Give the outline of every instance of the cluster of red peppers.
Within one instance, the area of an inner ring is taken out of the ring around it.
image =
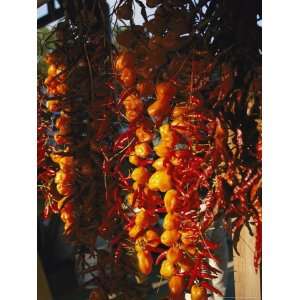
[[[55,132],[53,137],[45,135],[45,129],[51,127],[49,114],[41,118],[39,142],[40,148],[39,154],[40,180],[44,183],[43,192],[47,211],[59,213],[65,225],[65,232],[75,240],[96,250],[96,237],[100,236],[108,241],[114,265],[122,264],[131,272],[146,276],[152,274],[154,265],[159,265],[161,276],[169,281],[170,299],[184,299],[185,292],[190,292],[193,300],[206,300],[210,292],[221,294],[210,282],[220,272],[208,263],[208,259],[219,260],[213,253],[219,247],[206,236],[208,231],[219,218],[232,238],[236,249],[241,229],[246,225],[250,231],[255,227],[256,247],[254,263],[257,270],[261,259],[261,226],[262,222],[261,203],[261,92],[259,63],[245,71],[223,53],[214,53],[197,45],[199,37],[194,31],[199,25],[196,16],[200,6],[186,4],[190,1],[146,1],[147,7],[156,8],[153,19],[148,20],[143,2],[138,1],[145,21],[143,26],[134,25],[132,18],[132,1],[120,1],[116,7],[117,18],[130,21],[131,25],[119,32],[116,38],[119,49],[114,51],[112,63],[99,33],[89,36],[80,48],[72,47],[67,56],[58,50],[47,56],[48,76],[44,82],[47,98],[45,105],[49,113],[54,113]],[[130,257],[136,270],[129,268],[123,257]],[[101,283],[99,289],[110,290]]]

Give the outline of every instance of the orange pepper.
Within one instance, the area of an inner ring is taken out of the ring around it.
[[[155,100],[147,109],[147,113],[148,111],[149,116],[155,119],[160,119],[165,115],[169,108],[169,105],[170,104]]]
[[[58,170],[60,171],[56,172],[55,179],[54,178],[55,183],[59,184],[60,183],[72,182],[72,181],[74,178],[74,174],[71,170],[71,173],[70,171],[66,172],[62,170]]]
[[[208,299],[206,289],[203,287],[197,285],[193,285],[191,289],[191,300],[206,300]]]
[[[70,143],[70,138],[66,135],[67,136],[63,135],[62,135],[59,133],[55,133],[54,136],[54,140],[58,145],[62,145],[65,144]]]
[[[182,255],[182,250],[177,247],[172,247],[168,249],[167,253],[166,258],[169,262],[173,264],[177,263],[181,259],[183,254]]]
[[[74,160],[73,156],[62,156],[62,157],[57,160],[59,161],[57,161],[59,165],[61,170],[68,171],[73,171],[74,169]]]
[[[125,116],[128,122],[134,122],[140,115],[141,114],[134,110],[129,110],[125,112]]]
[[[133,204],[133,199],[134,193],[129,193],[127,196],[127,204],[130,206],[134,205]]]
[[[136,252],[144,251],[146,246],[147,242],[144,236],[140,236],[142,237],[138,237],[135,242],[135,248]]]
[[[68,86],[64,83],[60,83],[62,84],[58,84],[56,88],[56,92],[61,95],[62,95],[66,94],[68,90]]]
[[[133,86],[136,80],[136,74],[134,70],[130,68],[124,68],[121,73],[120,78],[120,79],[125,87],[129,87]]]
[[[48,70],[47,69],[48,76],[54,77],[56,74],[56,70],[57,72],[56,66],[54,64],[50,64],[52,65],[49,65]]]
[[[46,105],[47,109],[51,112],[59,112],[61,109],[61,105],[60,101],[56,100],[48,100],[46,103]]]
[[[175,275],[171,277],[168,283],[170,291],[173,295],[179,295],[183,293],[184,289],[184,277]]]
[[[141,251],[137,253],[138,265],[138,267],[141,273],[145,275],[149,275],[150,274],[152,270],[153,260],[150,252],[146,250],[145,251]]]
[[[137,182],[134,182],[132,186],[133,190],[136,191],[138,189],[139,185]]]
[[[148,244],[152,247],[154,248],[158,247],[158,246],[160,243],[160,237],[157,233],[157,232],[152,229],[150,229],[146,231],[145,236],[146,239]]]
[[[128,52],[122,52],[117,58],[115,63],[115,67],[118,72],[122,71],[123,69],[127,67],[128,68],[133,67],[134,63],[134,57],[132,53]]]
[[[162,82],[156,86],[156,96],[158,101],[167,102],[169,102],[176,93],[176,87],[170,82]]]

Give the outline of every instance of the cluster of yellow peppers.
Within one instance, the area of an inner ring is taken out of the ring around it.
[[[141,97],[151,95],[154,89],[151,83],[144,81],[136,84],[136,76],[134,66],[134,57],[128,52],[123,52],[116,59],[115,68],[120,74],[120,81],[126,90],[130,88],[134,91],[126,97],[123,102],[126,118],[129,123],[136,122],[137,126],[135,134],[138,141],[129,157],[129,162],[136,167],[131,173],[133,191],[127,195],[127,204],[134,209],[136,213],[133,226],[129,229],[128,236],[134,240],[139,271],[146,276],[152,272],[153,261],[151,250],[162,244],[169,247],[166,254],[166,259],[161,262],[160,275],[168,280],[169,287],[171,294],[175,297],[181,297],[185,288],[184,278],[175,274],[181,271],[188,271],[192,269],[194,262],[183,253],[195,254],[195,242],[190,232],[183,232],[180,228],[181,221],[179,216],[180,202],[176,188],[173,184],[171,174],[166,159],[175,167],[180,161],[170,153],[175,150],[175,146],[178,142],[178,132],[182,133],[181,129],[175,130],[171,126],[187,126],[188,123],[183,116],[187,110],[186,106],[176,105],[171,114],[173,120],[171,124],[167,123],[160,126],[159,130],[160,136],[160,143],[152,147],[154,136],[153,131],[143,118],[144,105]],[[147,113],[153,120],[160,121],[170,112],[172,99],[176,93],[176,88],[170,81],[157,84],[155,88],[155,100],[147,109]],[[158,216],[153,212],[156,205],[163,202],[167,213],[163,221],[163,231],[160,236],[154,227],[158,220]],[[192,300],[207,300],[206,290],[194,284],[191,290]],[[151,164],[155,171],[152,175],[143,162],[155,153],[158,158]],[[142,191],[144,195],[143,200],[139,199],[137,191]],[[162,200],[160,193],[165,193]]]
[[[75,174],[74,173],[74,156],[67,156],[51,153],[50,158],[51,156],[52,161],[59,165],[59,169],[55,175],[54,182],[56,185],[56,190],[63,198],[70,197],[73,193],[73,186]],[[48,71],[48,77],[46,78],[44,83],[47,88],[48,95],[61,96],[65,95],[68,89],[67,85],[65,82],[65,67],[62,63],[58,64],[58,58],[53,54],[48,54],[45,58],[46,63],[49,64]],[[55,126],[58,130],[54,135],[54,141],[59,145],[70,144],[71,122],[71,117],[63,111],[68,109],[67,107],[62,105],[62,101],[53,99],[55,100],[47,100],[46,106],[49,112],[61,113],[55,122]],[[72,207],[72,203],[67,203],[67,205],[63,205],[64,200],[60,200],[58,207],[60,210],[60,216],[65,225],[65,232],[67,232],[73,222]]]

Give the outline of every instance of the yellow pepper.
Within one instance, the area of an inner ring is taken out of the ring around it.
[[[173,264],[167,260],[164,260],[161,265],[160,272],[160,273],[164,278],[168,278],[174,275],[176,271],[176,269],[174,265],[175,264]]]
[[[174,214],[168,213],[164,216],[163,227],[165,230],[169,230],[178,229],[180,224],[180,220],[178,216]]]
[[[149,227],[150,223],[150,217],[147,213],[145,209],[141,209],[136,215],[135,222],[136,225],[142,227],[142,228],[146,228]]]
[[[164,197],[164,204],[166,209],[169,214],[169,212],[173,212],[178,208],[179,204],[179,201],[177,197],[178,193],[176,190],[172,189],[167,191]]]
[[[140,164],[140,158],[134,153],[136,152],[132,152],[129,156],[129,162],[134,165],[137,166]]]
[[[129,231],[128,235],[130,236],[128,237],[135,238],[136,238],[141,231],[143,230],[141,226],[137,225],[134,225]]]
[[[161,157],[159,158],[153,162],[152,167],[157,170],[157,171],[162,170],[165,168],[164,164],[165,158]]]
[[[148,156],[149,156],[152,150],[149,144],[147,143],[140,143],[135,146],[135,154],[139,157],[144,159]]]
[[[144,167],[137,167],[139,168],[135,168],[131,175],[132,179],[138,183],[139,184],[145,184],[148,180],[150,175],[148,169]]]
[[[173,230],[166,230],[162,233],[161,238],[161,243],[169,247],[176,243],[180,237],[180,233],[175,229]]]
[[[158,191],[165,192],[172,188],[172,184],[171,177],[168,173],[167,170],[159,170],[161,171],[156,171],[150,178],[148,184],[149,188],[154,191]]]
[[[156,147],[155,145],[154,150],[157,155],[157,156],[161,157],[165,157],[169,155],[171,151],[171,148],[164,143],[162,142],[160,142]]]

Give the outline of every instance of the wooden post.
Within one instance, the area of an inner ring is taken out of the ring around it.
[[[37,273],[37,300],[52,300],[52,298],[51,293],[49,288],[47,279],[41,262],[39,256],[38,257],[38,263],[37,268],[38,266]]]
[[[247,228],[244,227],[241,232],[238,248],[240,255],[239,257],[235,252],[233,257],[234,267],[235,289],[235,300],[261,300],[260,275],[260,271],[256,274],[254,267],[253,260],[255,248],[255,237],[250,236]]]

